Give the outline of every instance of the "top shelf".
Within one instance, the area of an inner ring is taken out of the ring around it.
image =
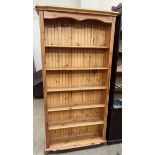
[[[55,45],[45,45],[46,48],[84,48],[88,49],[86,48],[90,49],[88,48],[95,49],[107,49],[110,47],[106,46],[69,46]]]

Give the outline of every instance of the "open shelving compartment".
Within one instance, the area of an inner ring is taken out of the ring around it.
[[[52,7],[50,11],[45,11],[47,8],[38,7],[40,17],[42,57],[44,83],[45,113],[45,122],[46,132],[45,147],[46,151],[54,151],[99,144],[106,142],[106,124],[108,105],[111,65],[112,50],[114,30],[115,18],[116,14],[114,13],[109,13],[109,16],[112,14],[114,16],[108,18],[108,15],[101,14],[100,16],[95,15],[88,15],[82,14],[76,10],[76,13],[72,13],[65,11],[61,8]],[[51,12],[53,8],[55,11]],[[66,14],[61,12],[67,12]]]

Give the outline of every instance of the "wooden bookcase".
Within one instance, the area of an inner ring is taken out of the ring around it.
[[[42,54],[42,69],[43,73],[44,95],[45,123],[45,129],[46,133],[45,140],[45,151],[54,151],[67,149],[86,146],[100,144],[106,142],[106,126],[108,109],[109,91],[111,71],[111,65],[113,49],[113,45],[115,26],[115,19],[118,13],[116,12],[110,12],[76,9],[47,6],[36,6],[40,19],[41,48]]]

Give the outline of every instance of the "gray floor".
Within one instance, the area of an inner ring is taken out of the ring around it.
[[[34,118],[33,125],[33,155],[44,155],[44,119],[43,104],[43,100],[41,99],[34,99],[33,106],[33,120]],[[85,149],[60,153],[52,153],[52,155],[87,155],[121,155],[122,153],[122,144],[116,144],[114,145],[103,145],[96,147]]]

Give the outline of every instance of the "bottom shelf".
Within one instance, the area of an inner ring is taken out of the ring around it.
[[[107,141],[101,138],[103,137],[94,137],[92,138],[84,138],[76,140],[71,140],[62,142],[56,143],[51,144],[50,147],[45,150],[46,151],[56,151],[68,149],[83,147],[94,145],[101,144],[101,143],[105,143]]]

